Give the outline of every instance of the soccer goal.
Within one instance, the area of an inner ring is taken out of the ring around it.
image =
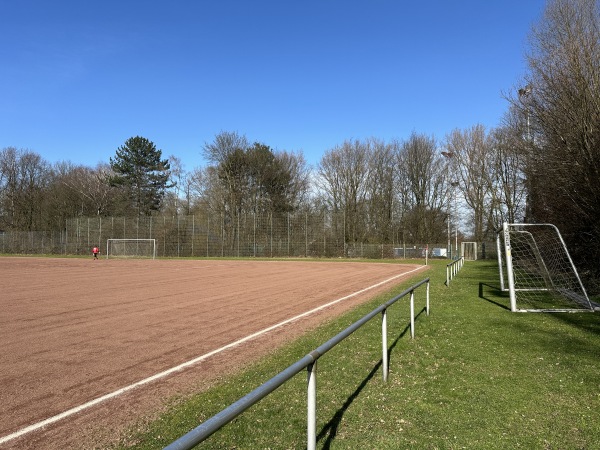
[[[461,254],[465,259],[466,260],[477,260],[477,254],[478,250],[477,246],[477,242],[461,242]]]
[[[501,289],[509,292],[511,312],[565,312],[594,311],[595,305],[590,301],[560,233],[553,224],[514,224],[504,223],[503,228],[497,234],[498,263]]]
[[[155,239],[108,239],[107,242],[106,258],[148,258],[155,259],[156,255],[156,243]]]

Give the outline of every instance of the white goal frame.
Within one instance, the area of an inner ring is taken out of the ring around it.
[[[465,258],[465,260],[477,260],[478,250],[477,242],[461,242],[461,256]]]
[[[142,255],[138,254],[126,255],[120,255],[117,257],[143,258],[147,258],[156,259],[156,239],[115,239],[111,238],[107,239],[106,260],[111,256],[110,248],[111,250],[111,243],[119,243],[135,245],[143,244],[151,247],[151,253]]]
[[[502,229],[497,232],[498,264],[501,290],[509,292],[511,312],[593,312],[598,306],[590,301],[584,286],[557,227],[551,224],[514,224],[504,223]],[[526,309],[518,307],[524,303],[545,305],[549,307],[537,307]],[[504,269],[506,270],[507,288],[505,284]]]

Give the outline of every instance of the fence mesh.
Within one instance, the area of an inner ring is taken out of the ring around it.
[[[349,243],[343,216],[329,213],[297,213],[293,214],[242,214],[233,220],[222,214],[199,214],[187,216],[96,217],[68,219],[62,231],[32,232],[10,232],[0,233],[0,253],[11,254],[50,254],[83,255],[90,254],[92,247],[97,246],[105,250],[107,239],[156,239],[156,257],[339,257],[379,259],[384,258],[421,258],[425,256],[425,248],[429,248],[429,257],[434,256],[433,248],[446,248],[446,244],[424,243],[407,243],[395,239],[390,242],[373,242],[365,237]],[[393,236],[403,236],[400,231]]]

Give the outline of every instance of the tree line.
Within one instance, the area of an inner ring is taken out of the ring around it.
[[[400,236],[407,242],[443,242],[458,230],[462,238],[477,241],[489,240],[503,221],[551,222],[558,226],[587,278],[600,279],[600,21],[598,0],[550,0],[540,21],[532,28],[527,56],[528,70],[518,84],[504,94],[508,107],[499,127],[488,129],[478,123],[467,129],[454,129],[442,139],[416,132],[403,139],[385,141],[375,138],[345,141],[325,150],[316,167],[310,167],[301,152],[273,149],[265,142],[252,142],[236,131],[221,132],[202,148],[207,165],[186,171],[175,154],[165,158],[150,139],[138,136],[128,139],[109,162],[90,167],[64,162],[51,164],[32,150],[6,147],[0,151],[0,231],[61,229],[67,218],[93,216],[172,215],[191,214],[200,209],[217,212],[234,225],[241,215],[325,210],[342,214],[345,239],[349,242],[386,243]]]
[[[8,147],[0,151],[0,230],[5,231],[60,229],[67,218],[92,216],[173,215],[189,215],[201,209],[221,214],[233,225],[241,214],[278,214],[302,211],[327,211],[344,214],[348,242],[389,243],[399,227],[411,242],[444,242],[449,227],[464,227],[460,232],[476,240],[487,239],[503,218],[517,216],[524,204],[507,200],[524,197],[515,192],[524,190],[516,166],[504,169],[515,171],[509,183],[497,177],[502,155],[514,148],[503,148],[497,137],[502,130],[486,131],[480,124],[468,130],[454,130],[442,146],[434,137],[413,133],[408,139],[385,142],[376,138],[346,141],[325,151],[316,168],[310,168],[301,152],[276,151],[263,143],[249,143],[246,137],[236,132],[222,132],[204,146],[204,156],[209,163],[186,173],[176,157],[164,158],[151,140],[138,136],[128,139],[108,162],[93,168],[62,162],[51,165],[36,152]]]

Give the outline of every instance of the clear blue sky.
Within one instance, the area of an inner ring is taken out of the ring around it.
[[[442,139],[455,128],[466,129],[480,122],[488,128],[497,126],[508,105],[501,95],[516,85],[527,70],[524,58],[530,26],[541,18],[545,0],[434,0],[412,1],[388,0],[281,0],[157,1],[119,0],[88,1],[0,0],[0,148],[11,146],[33,150],[51,163],[64,161],[91,166],[107,161],[129,137],[140,135],[153,141],[166,157],[173,154],[182,160],[187,171],[204,164],[201,148],[221,131],[234,131],[279,150],[302,151],[310,164],[317,164],[324,152],[348,139],[380,138],[386,140],[408,138],[412,131]]]

